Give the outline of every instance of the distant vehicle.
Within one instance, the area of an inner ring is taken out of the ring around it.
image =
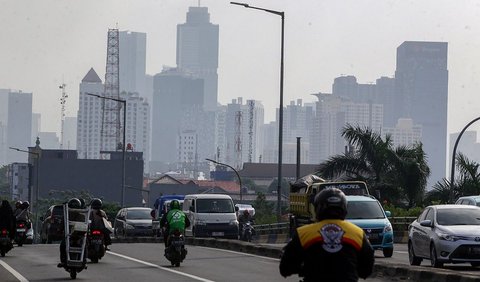
[[[465,197],[461,197],[454,203],[456,204],[465,205],[469,205],[480,206],[480,196],[463,196]]]
[[[189,219],[191,224],[185,231],[186,236],[201,237],[216,237],[234,239],[238,239],[239,230],[239,226],[233,201],[230,196],[222,194],[194,194],[192,195],[186,195],[183,204],[183,210]]]
[[[154,205],[154,209],[152,212],[152,226],[153,234],[159,236],[160,236],[161,231],[160,226],[160,220],[164,214],[168,212],[170,203],[173,199],[179,200],[179,201],[182,206],[184,197],[184,195],[164,195],[156,199]]]
[[[392,226],[388,218],[392,214],[388,211],[384,211],[380,203],[373,196],[346,196],[347,200],[347,211],[346,220],[358,226],[363,229],[373,248],[382,250],[385,257],[391,257],[393,254],[394,243]]]
[[[242,214],[244,210],[248,210],[249,214],[253,217],[255,216],[255,209],[252,205],[248,204],[235,204],[235,207],[238,208],[237,215],[237,216]]]
[[[42,243],[50,244],[54,241],[58,241],[63,239],[63,232],[64,228],[63,217],[63,205],[54,205],[49,207],[44,216],[40,217],[40,219],[42,222],[40,233],[40,238]]]
[[[114,235],[118,237],[120,236],[124,237],[131,236],[153,236],[152,226],[152,222],[151,213],[152,209],[143,207],[130,207],[120,209],[116,216],[113,228],[114,228]]]
[[[343,191],[347,195],[369,195],[366,183],[361,181],[327,181],[313,174],[303,177],[290,185],[289,205],[290,215],[289,213],[290,233],[292,236],[296,229],[297,228],[303,225],[311,223],[315,221],[315,209],[313,203],[313,201],[317,193],[326,188],[337,188]]]
[[[474,267],[480,266],[480,208],[472,205],[435,205],[426,207],[419,217],[409,225],[408,244],[409,261],[411,265],[420,265],[423,259],[428,259],[433,267],[439,268],[443,267],[444,263],[469,263]]]

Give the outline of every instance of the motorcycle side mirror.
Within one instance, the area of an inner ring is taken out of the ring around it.
[[[235,206],[235,211],[238,212],[239,211],[239,207],[237,206]]]

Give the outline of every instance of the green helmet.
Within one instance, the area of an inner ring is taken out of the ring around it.
[[[172,200],[170,204],[170,208],[171,210],[174,209],[180,209],[180,202],[177,200]]]

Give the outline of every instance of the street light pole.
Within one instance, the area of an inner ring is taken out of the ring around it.
[[[125,145],[126,139],[126,100],[107,97],[101,96],[97,94],[87,93],[85,93],[86,95],[93,96],[98,98],[110,100],[122,103],[123,105],[123,128],[122,159],[122,169],[121,200],[121,207],[125,207],[125,175],[126,149],[126,143]]]
[[[453,190],[454,186],[455,166],[456,152],[458,144],[463,134],[469,126],[476,122],[476,121],[480,120],[480,117],[477,117],[466,125],[459,134],[456,140],[453,150],[452,155],[451,166],[450,185],[450,200],[453,204],[454,199]]]
[[[246,3],[230,2],[231,4],[236,5],[242,6],[246,8],[260,10],[277,15],[281,17],[281,53],[280,76],[280,95],[279,118],[279,128],[278,161],[277,200],[277,221],[280,222],[281,220],[281,195],[282,173],[282,155],[283,133],[283,96],[284,74],[284,27],[285,13],[282,11],[278,11],[252,6]]]
[[[243,201],[242,196],[243,195],[242,188],[242,184],[240,176],[236,169],[235,169],[231,166],[227,164],[221,163],[217,161],[210,159],[206,158],[205,160],[212,162],[216,164],[221,165],[228,167],[234,171],[235,172],[239,182],[240,190],[240,204]]]
[[[37,152],[33,152],[13,147],[9,147],[9,149],[34,155],[36,156],[35,161],[36,172],[35,183],[36,188],[35,191],[35,205],[33,203],[31,189],[29,189],[30,201],[32,205],[32,207],[35,206],[35,217],[34,237],[34,241],[37,242],[39,241],[37,235],[36,235],[38,231],[38,216],[40,208],[39,207],[39,160],[40,154]]]

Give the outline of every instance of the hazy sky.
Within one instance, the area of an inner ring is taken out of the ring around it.
[[[355,75],[360,83],[370,83],[382,76],[392,77],[395,71],[396,49],[403,41],[448,41],[449,97],[449,132],[458,131],[471,120],[480,115],[479,95],[480,87],[480,1],[469,0],[257,0],[246,2],[252,5],[285,12],[285,80],[284,103],[300,98],[307,102],[315,101],[311,93],[330,92],[334,77],[342,75]],[[147,74],[160,73],[163,65],[175,66],[176,25],[185,22],[188,6],[198,6],[198,0],[14,0],[0,0],[0,88],[11,88],[33,93],[33,111],[42,113],[42,131],[60,131],[60,85],[63,79],[67,85],[67,116],[77,116],[79,82],[92,66],[103,80],[105,72],[107,29],[116,28],[147,33]],[[211,22],[220,26],[219,70],[219,102],[225,104],[237,97],[261,100],[264,105],[267,122],[274,119],[275,108],[279,106],[280,16],[232,5],[222,0],[202,0],[200,5],[209,7]]]

